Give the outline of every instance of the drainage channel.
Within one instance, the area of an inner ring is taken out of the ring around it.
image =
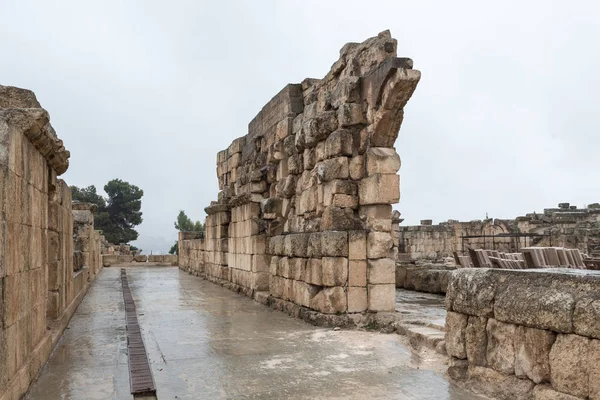
[[[150,366],[137,317],[136,309],[129,285],[126,271],[123,267],[121,270],[121,278],[125,310],[127,340],[130,386],[130,391],[135,399],[149,399],[156,398],[156,391]]]

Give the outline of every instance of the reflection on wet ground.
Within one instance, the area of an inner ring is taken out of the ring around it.
[[[129,282],[136,303],[139,319],[156,383],[158,399],[366,399],[479,399],[450,384],[444,374],[444,359],[432,352],[416,354],[407,347],[402,336],[360,331],[338,331],[315,327],[266,307],[214,284],[186,274],[175,267],[128,267]],[[103,270],[79,308],[49,362],[28,395],[27,399],[130,399],[125,337],[123,304],[118,268],[108,268]]]
[[[446,314],[445,303],[445,298],[443,295],[424,293],[403,289],[396,289],[396,311],[401,314],[403,321],[409,323],[416,323],[422,325],[426,325],[438,328],[443,330],[445,323]]]

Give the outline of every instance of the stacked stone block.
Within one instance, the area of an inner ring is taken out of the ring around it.
[[[178,262],[179,268],[184,270],[191,274],[204,277],[206,276],[205,269],[206,258],[205,245],[205,239],[200,237],[199,232],[179,232],[178,241]]]
[[[71,212],[71,196],[68,186],[56,177],[67,170],[69,153],[58,138],[49,122],[48,113],[41,108],[32,91],[0,85],[0,398],[20,398],[50,355],[53,335],[65,327],[87,286],[87,274],[73,272],[73,216]],[[49,325],[54,331],[46,330]]]
[[[446,349],[451,359],[450,375],[457,379],[467,379],[479,389],[494,398],[519,399],[600,399],[600,323],[600,308],[597,298],[600,291],[600,277],[593,271],[576,270],[568,274],[560,270],[525,270],[463,269],[452,273],[447,294]]]
[[[396,42],[387,31],[362,43],[351,43],[344,46],[330,72],[322,79],[306,79],[300,84],[289,84],[267,104],[249,125],[249,134],[236,140],[217,156],[217,172],[220,190],[219,199],[207,209],[207,235],[205,241],[205,273],[208,278],[224,280],[250,294],[268,291],[273,302],[289,303],[327,314],[393,311],[395,304],[395,254],[397,250],[392,234],[392,204],[399,201],[399,177],[400,159],[393,146],[402,121],[404,106],[413,94],[421,74],[412,68],[412,60],[396,58]],[[184,240],[179,244],[185,253],[181,263],[191,270],[193,246]]]
[[[228,266],[231,270],[231,283],[256,291],[269,291],[269,258],[266,254],[266,234],[261,232],[260,226],[257,217],[260,211],[260,207],[258,203],[251,202],[232,208],[231,213],[231,223],[229,224],[228,255]]]
[[[71,279],[74,270],[73,265],[73,216],[71,212],[72,199],[68,185],[62,180],[56,179],[54,185],[50,184],[49,199],[48,244],[48,306],[47,310],[49,318],[56,319],[61,315],[73,297],[73,288]]]
[[[208,215],[205,224],[205,241],[204,245],[206,254],[205,271],[206,275],[215,279],[227,281],[231,281],[231,273],[228,264],[228,233],[230,218],[230,212],[225,210],[217,205],[211,208],[207,208]]]
[[[26,366],[35,353],[35,349],[41,342],[46,330],[46,300],[48,284],[46,278],[48,227],[48,169],[45,158],[32,143],[25,134],[37,121],[44,123],[43,115],[21,108],[36,105],[24,102],[19,103],[17,97],[7,103],[7,88],[0,85],[0,288],[0,364],[0,397],[22,368]],[[14,88],[13,94],[19,96],[19,89]],[[49,351],[47,344],[45,351]]]

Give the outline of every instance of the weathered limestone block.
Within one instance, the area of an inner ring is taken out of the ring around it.
[[[448,312],[446,318],[446,326],[445,343],[447,352],[449,356],[460,359],[467,359],[466,346],[466,331],[468,319],[467,315],[452,312]]]
[[[307,189],[300,192],[299,196],[297,196],[297,205],[296,214],[301,215],[307,213],[316,211],[317,207],[317,187],[312,187]]]
[[[375,285],[367,285],[368,295],[368,310],[376,312],[391,312],[395,310],[395,284],[379,284]]]
[[[36,97],[33,91],[17,87],[0,85],[0,108],[5,108],[9,109],[14,108],[42,108]]]
[[[341,156],[352,156],[353,150],[353,137],[351,132],[345,129],[338,129],[330,135],[327,138],[325,142],[325,158],[331,158]]]
[[[311,302],[312,300],[318,292],[318,287],[299,281],[293,281],[293,286],[292,290],[294,293],[294,299],[296,303],[305,307],[310,307]]]
[[[348,259],[344,257],[322,257],[322,282],[324,286],[346,286],[348,279]]]
[[[346,103],[358,103],[360,100],[361,89],[360,82],[360,78],[356,76],[348,76],[340,79],[334,89],[333,96],[332,105],[335,109]]]
[[[574,332],[580,335],[600,339],[600,300],[588,299],[583,299],[578,301],[573,312],[573,320]]]
[[[356,196],[344,194],[334,194],[332,204],[333,207],[346,208],[350,208],[354,209],[358,207],[358,199]]]
[[[340,231],[326,231],[320,233],[321,243],[321,256],[338,257],[348,257],[349,248],[348,245],[348,232]]]
[[[526,377],[538,384],[550,381],[550,369],[549,354],[556,338],[556,334],[550,331],[543,330],[521,326],[517,326],[514,340],[515,354],[515,375],[518,377]]]
[[[285,236],[274,236],[269,239],[269,254],[274,255],[283,255],[285,254],[284,247],[285,240]]]
[[[365,157],[362,155],[358,155],[350,158],[349,169],[349,174],[351,179],[358,181],[364,178],[366,173],[365,170]]]
[[[374,231],[391,232],[392,230],[392,206],[380,204],[381,205],[375,205],[361,206],[359,209],[359,216],[362,221],[364,221],[366,228]]]
[[[284,154],[288,157],[298,154],[298,151],[295,145],[295,135],[290,134],[290,135],[285,137],[283,140]]]
[[[352,313],[355,312],[362,312],[366,311],[368,306],[367,293],[367,287],[348,287],[348,312]]]
[[[547,385],[538,385],[532,390],[533,400],[581,400],[581,398],[573,396],[553,390],[551,386]]]
[[[412,95],[420,78],[420,71],[409,69],[396,69],[388,74],[381,102],[381,107],[374,116],[374,126],[371,141],[372,146],[383,147],[392,147],[398,135],[403,118],[403,107]],[[386,64],[379,67],[382,68],[389,68]],[[365,79],[365,84],[368,84],[368,79]],[[388,60],[393,63],[396,60]]]
[[[349,286],[357,286],[366,287],[367,283],[367,261],[363,260],[349,260],[349,271],[348,282]]]
[[[285,236],[284,243],[284,252],[286,256],[291,257],[308,257],[308,246],[309,234],[302,234],[289,234]]]
[[[305,134],[305,145],[310,148],[315,146],[319,142],[327,138],[327,136],[338,128],[338,123],[337,116],[335,111],[322,111],[316,118],[305,119],[303,126],[303,130]]]
[[[304,149],[303,156],[303,166],[305,170],[312,170],[315,166],[317,161],[316,156],[316,150],[313,148],[309,149]]]
[[[341,194],[353,196],[357,196],[357,188],[356,183],[350,181],[340,180],[333,180],[325,183],[319,186],[319,202],[323,203],[325,207],[329,206],[333,204],[333,199],[336,194]]]
[[[572,295],[562,290],[545,287],[533,286],[524,281],[523,284],[511,284],[507,290],[498,290],[494,306],[495,318],[501,321],[533,327],[567,333],[572,332],[572,311],[575,306],[575,301]]]
[[[277,275],[286,278],[291,278],[291,272],[290,261],[288,257],[280,257],[279,262],[277,270]]]
[[[376,204],[397,204],[400,198],[399,184],[399,175],[393,174],[375,174],[362,179],[359,183],[359,202],[361,205]]]
[[[342,208],[334,206],[324,208],[321,226],[323,230],[346,231],[360,229],[361,225],[359,221],[354,217],[354,211],[350,208]]]
[[[393,148],[378,147],[374,147],[367,150],[366,155],[366,171],[367,175],[384,174],[396,174],[400,168],[400,157]]]
[[[335,179],[349,179],[349,162],[347,157],[337,157],[331,159],[325,160],[321,162],[316,166],[317,170],[318,177],[321,182],[326,182],[331,181]]]
[[[321,235],[320,231],[315,233],[313,233],[309,234],[308,249],[308,257],[320,258],[322,255],[321,248],[322,244]]]
[[[451,277],[446,295],[446,300],[447,310],[475,316],[486,317],[494,317],[494,304],[496,281],[496,277],[488,269],[459,269],[454,271]]]
[[[469,316],[465,334],[465,345],[467,358],[470,364],[485,367],[487,366],[487,318],[485,318],[474,316]]]
[[[589,347],[588,358],[587,362],[589,370],[589,398],[592,400],[600,400],[600,340],[590,340]]]
[[[559,334],[550,352],[550,373],[552,386],[558,391],[583,398],[586,398],[589,394],[588,361],[588,356],[590,348],[590,339],[581,336],[569,334]]]
[[[310,258],[307,262],[306,269],[307,267],[307,272],[306,281],[312,285],[323,286],[322,273],[323,273],[322,266],[322,258]]]
[[[389,257],[391,250],[393,246],[393,241],[390,234],[386,232],[369,232],[368,236],[367,245],[367,257],[370,259],[385,258]]]
[[[346,312],[347,310],[347,297],[343,287],[328,287],[318,292],[310,301],[310,308],[314,309],[326,314],[332,314]]]
[[[367,275],[369,284],[395,284],[395,263],[393,259],[389,258],[380,258],[382,259],[368,260],[368,266]]]
[[[469,366],[467,376],[471,386],[475,386],[477,390],[494,399],[505,400],[526,399],[530,398],[531,392],[535,385],[532,381],[525,379],[520,379],[512,375],[506,375],[498,372],[492,369],[478,366]]]
[[[486,357],[488,366],[501,373],[510,375],[515,373],[515,351],[514,342],[516,325],[508,324],[489,318],[486,331],[487,335],[487,348]]]
[[[363,108],[361,104],[347,103],[345,104],[341,104],[338,109],[338,122],[339,126],[344,127],[349,127],[357,125],[365,124],[367,122],[363,112]]]
[[[365,231],[348,231],[349,249],[349,260],[366,260],[366,244],[367,236]]]
[[[269,271],[271,275],[277,275],[278,273],[278,268],[281,257],[277,256],[272,256],[270,262],[269,267]]]

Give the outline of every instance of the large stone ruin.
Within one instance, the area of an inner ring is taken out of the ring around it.
[[[62,331],[100,268],[100,234],[94,231],[92,213],[77,206],[73,212],[70,189],[58,176],[67,170],[69,154],[49,123],[49,115],[40,105],[32,91],[0,85],[0,347],[0,399],[16,399],[23,395],[48,358]]]
[[[218,200],[207,207],[206,238],[192,238],[186,233],[180,233],[179,247],[180,267],[193,273],[224,284],[279,308],[316,311],[323,314],[393,311],[395,304],[395,262],[398,238],[392,234],[392,204],[399,202],[399,176],[400,160],[394,146],[403,118],[404,108],[421,78],[410,59],[396,57],[397,41],[386,31],[361,43],[348,43],[341,49],[339,58],[324,79],[306,79],[300,84],[289,84],[271,100],[249,124],[248,134],[237,139],[217,156],[217,172],[220,190]]]
[[[567,203],[560,203],[558,207],[545,209],[542,213],[532,213],[512,219],[491,219],[462,222],[451,220],[434,225],[431,220],[423,220],[418,226],[399,226],[398,232],[400,247],[400,255],[411,260],[440,260],[446,257],[452,257],[453,252],[462,252],[469,248],[494,250],[506,252],[515,252],[522,248],[530,246],[556,246],[577,249],[591,256],[600,256],[600,204],[591,204],[584,208],[578,208]],[[505,234],[532,234],[532,236],[510,237],[498,237]]]

